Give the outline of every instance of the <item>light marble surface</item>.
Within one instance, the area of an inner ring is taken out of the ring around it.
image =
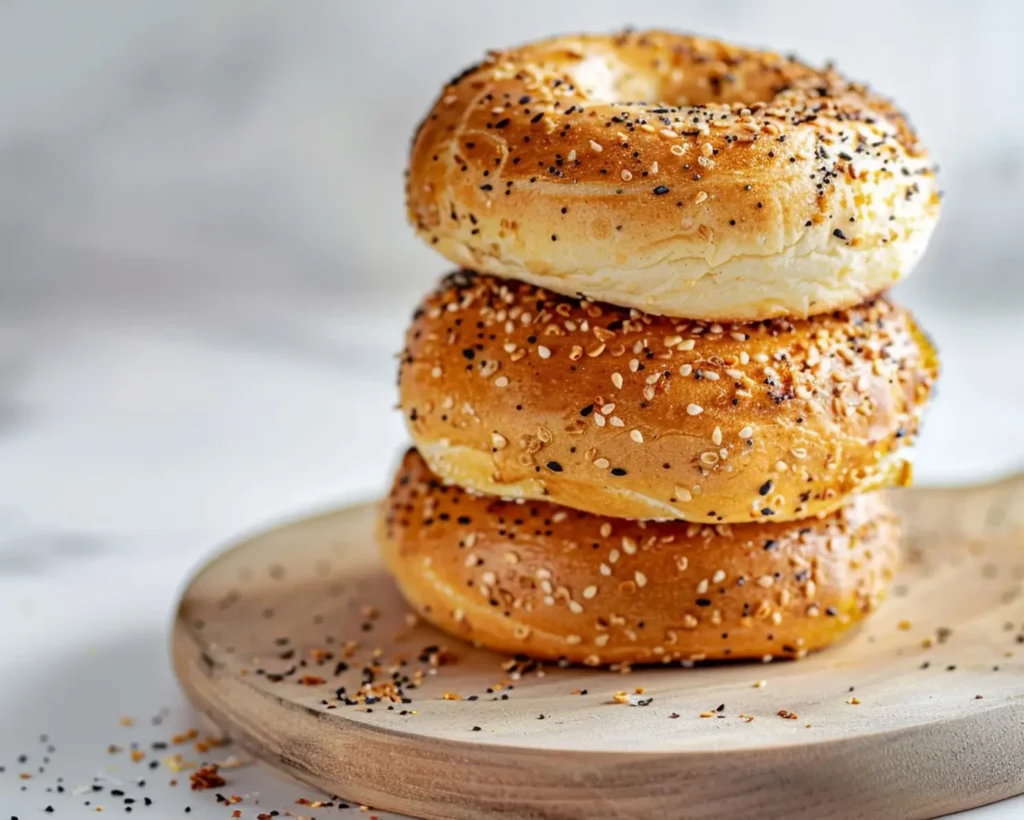
[[[121,0],[82,3],[0,3],[0,624],[0,816],[34,817],[50,802],[60,817],[91,817],[77,796],[45,794],[57,775],[70,788],[98,775],[129,778],[138,768],[106,745],[160,739],[196,723],[169,674],[166,638],[176,594],[189,572],[227,540],[288,516],[380,492],[404,439],[393,390],[394,360],[408,311],[445,266],[412,238],[402,215],[400,174],[409,133],[443,78],[479,56],[483,47],[581,27],[607,29],[623,24],[621,3],[592,0],[582,21],[577,4],[521,2],[500,11],[479,2],[304,3],[210,0],[150,3]],[[1024,467],[1023,383],[1015,374],[1024,343],[1023,235],[1016,224],[1024,183],[1024,114],[1012,101],[1024,69],[1024,50],[1015,47],[1024,7],[1012,2],[864,2],[833,17],[818,3],[633,1],[630,22],[695,30],[796,49],[813,60],[835,57],[855,75],[870,78],[910,110],[942,164],[949,197],[943,226],[923,267],[900,291],[943,350],[944,375],[918,451],[919,481],[943,483],[979,479]],[[145,771],[155,816],[230,817],[210,796],[167,787],[168,773]],[[261,810],[303,810],[292,802],[309,792],[256,766],[232,772],[230,793],[261,792]],[[47,774],[22,783],[13,772],[39,765],[41,732],[56,745]],[[971,814],[978,820],[1024,817],[1021,799]],[[162,708],[170,710],[162,727],[147,724]]]
[[[159,739],[196,724],[168,670],[166,638],[175,597],[186,575],[226,540],[284,517],[378,492],[404,439],[401,420],[393,411],[393,359],[407,311],[406,297],[398,294],[389,304],[320,303],[248,298],[244,309],[207,311],[200,300],[159,308],[86,306],[48,314],[2,313],[4,357],[0,363],[0,618],[0,657],[7,659],[0,681],[0,775],[0,809],[31,817],[49,802],[65,817],[92,816],[77,797],[41,793],[57,774],[71,787],[98,775],[128,778],[140,768],[105,751],[108,744]],[[945,352],[946,373],[920,449],[919,480],[940,482],[994,475],[1020,465],[1024,444],[1018,424],[1021,387],[998,377],[1006,351],[1024,343],[1023,332],[987,322],[976,329],[938,311],[927,318]],[[260,792],[262,811],[296,809],[295,798],[316,796],[257,766],[231,772],[230,793]],[[149,794],[170,817],[190,804],[196,818],[227,816],[209,792],[198,795],[166,786],[170,773],[144,773]],[[38,765],[38,734],[46,732],[57,747],[48,774],[28,782],[24,795],[12,773]],[[1024,799],[976,814],[979,820],[1021,816]],[[145,722],[164,708],[171,710],[163,727],[151,728]],[[14,762],[23,750],[33,755],[26,768]],[[118,725],[121,715],[138,719],[132,729]]]

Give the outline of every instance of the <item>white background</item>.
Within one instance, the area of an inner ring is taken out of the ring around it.
[[[167,669],[166,632],[176,592],[191,567],[235,534],[316,507],[380,492],[404,437],[393,403],[393,356],[412,305],[448,266],[414,239],[404,219],[401,176],[411,130],[447,77],[481,56],[484,49],[561,31],[659,25],[796,51],[813,62],[835,57],[842,69],[892,95],[908,111],[941,164],[948,197],[944,219],[927,260],[900,291],[942,348],[944,375],[919,448],[918,480],[948,483],[1016,470],[1024,460],[1017,359],[1024,348],[1021,201],[1024,190],[1024,110],[1018,105],[1024,53],[1017,43],[1024,7],[1010,2],[797,3],[713,2],[324,2],[61,0],[0,4],[0,624],[0,766],[35,748],[37,734],[48,732],[58,747],[51,772],[79,783],[108,768],[107,743],[158,737],[117,726],[120,715],[147,716],[168,705],[177,729],[192,723]],[[0,810],[31,817],[42,807],[43,778],[23,796],[11,774],[0,775]],[[282,811],[302,792],[255,768],[237,775]],[[195,818],[212,803],[166,787],[162,807],[193,804]],[[89,816],[54,798],[58,816]]]

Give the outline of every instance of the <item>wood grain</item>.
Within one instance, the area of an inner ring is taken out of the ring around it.
[[[340,510],[280,527],[237,545],[201,570],[184,593],[173,631],[174,664],[183,687],[197,707],[255,755],[303,781],[362,804],[426,818],[647,818],[927,818],[1024,793],[1024,478],[965,489],[904,491],[895,498],[907,521],[906,560],[889,600],[850,641],[799,662],[638,669],[629,674],[521,663],[461,644],[424,624],[408,625],[409,613],[376,558],[371,506]],[[342,685],[351,699],[371,667],[379,682],[395,675],[422,682],[403,691],[412,702],[345,705],[335,693]],[[644,707],[617,703],[615,693],[638,690]]]

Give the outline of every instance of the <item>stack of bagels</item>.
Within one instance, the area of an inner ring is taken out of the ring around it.
[[[381,515],[380,538],[385,561],[409,601],[429,622],[495,650],[596,665],[803,656],[842,635],[879,604],[897,568],[899,525],[880,490],[910,482],[908,454],[937,371],[937,355],[909,312],[883,296],[920,258],[940,212],[934,169],[905,118],[891,103],[830,69],[819,70],[774,53],[664,32],[633,32],[615,36],[572,36],[495,53],[449,82],[415,136],[407,181],[408,212],[418,234],[461,269],[445,278],[416,311],[400,358],[400,403],[416,447],[405,455]]]

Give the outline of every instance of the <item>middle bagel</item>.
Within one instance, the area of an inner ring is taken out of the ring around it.
[[[835,510],[853,493],[908,483],[910,472],[906,454],[938,369],[935,352],[908,312],[884,299],[807,320],[724,325],[675,319],[553,294],[533,286],[460,271],[446,278],[417,310],[406,339],[399,372],[400,401],[416,445],[433,472],[446,481],[486,494],[547,500],[584,511],[622,518],[690,520],[708,523],[798,519]]]

